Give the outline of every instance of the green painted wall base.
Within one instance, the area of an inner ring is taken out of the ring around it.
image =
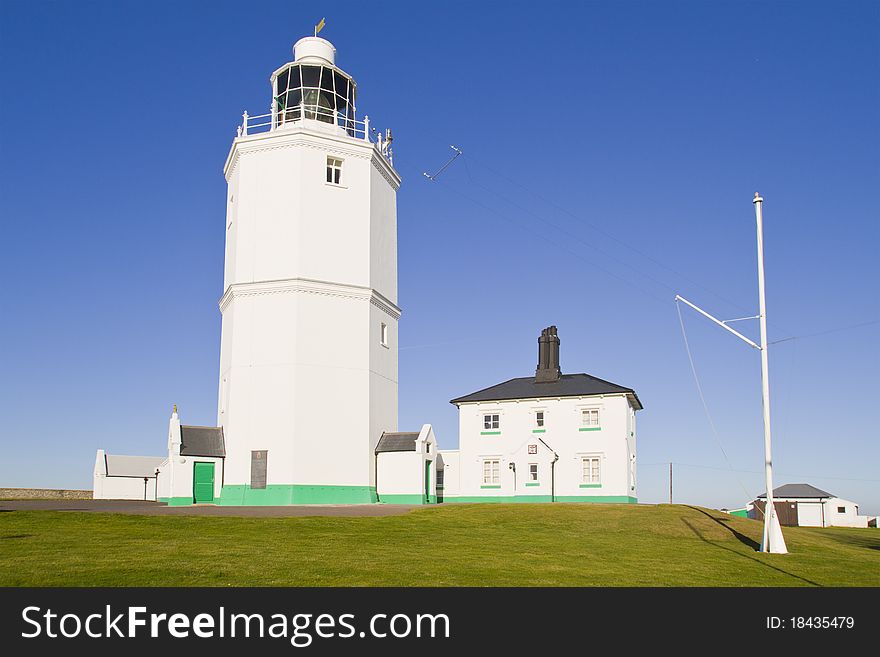
[[[380,503],[395,504],[420,505],[425,504],[437,504],[436,496],[432,495],[427,498],[423,495],[413,494],[382,494],[379,499]]]
[[[193,497],[173,497],[171,498],[158,498],[158,502],[164,503],[170,506],[184,506],[193,504]]]
[[[554,501],[550,495],[517,495],[515,496],[468,496],[450,497],[446,495],[443,499],[443,503],[548,503]],[[568,503],[612,503],[637,504],[637,498],[629,496],[597,496],[556,496],[555,502]]]
[[[320,504],[366,504],[378,502],[375,487],[369,486],[305,485],[277,485],[267,485],[265,489],[253,489],[248,485],[226,485],[222,487],[219,504],[226,506],[274,506]]]

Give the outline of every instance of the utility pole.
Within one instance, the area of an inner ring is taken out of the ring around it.
[[[679,295],[676,295],[676,302],[681,301],[761,352],[763,421],[764,433],[766,503],[764,513],[764,524],[762,540],[760,548],[761,552],[784,554],[788,552],[777,516],[773,499],[770,411],[768,344],[766,325],[766,308],[764,266],[762,197],[756,192],[753,201],[756,217],[758,269],[759,315],[726,320],[719,320]],[[760,345],[728,326],[729,323],[758,318],[760,327]],[[671,464],[670,466],[670,498],[671,494]]]
[[[669,464],[669,505],[673,504],[673,464],[671,461]]]

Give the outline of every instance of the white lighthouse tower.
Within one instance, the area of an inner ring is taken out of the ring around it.
[[[371,140],[369,120],[356,118],[356,81],[335,65],[335,47],[323,38],[305,37],[294,45],[294,59],[271,74],[272,102],[270,114],[245,118],[223,168],[228,185],[225,260],[218,419],[226,443],[220,504],[366,503],[376,501],[374,453],[381,434],[397,430],[398,396],[398,335],[396,195],[401,179],[393,167],[390,132]]]

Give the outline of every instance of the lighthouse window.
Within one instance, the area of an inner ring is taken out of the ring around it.
[[[342,160],[331,157],[327,157],[326,182],[337,185],[341,184]]]
[[[388,328],[387,324],[383,322],[380,328],[380,344],[383,346],[388,347]]]
[[[275,80],[275,109],[278,113],[277,120],[279,126],[304,118],[317,120],[345,128],[349,134],[354,135],[356,85],[343,73],[332,67],[294,64],[279,73]]]

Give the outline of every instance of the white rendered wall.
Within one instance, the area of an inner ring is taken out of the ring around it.
[[[825,512],[826,526],[861,527],[867,527],[868,516],[862,516],[858,515],[858,505],[853,502],[835,497],[826,500],[825,507]],[[838,507],[845,507],[844,513],[838,513]]]
[[[142,500],[156,500],[156,478],[148,478],[145,492],[144,477],[107,476],[106,471],[105,450],[97,450],[93,476],[93,499]]]
[[[459,450],[440,450],[437,466],[438,468],[442,467],[444,474],[444,480],[442,494],[443,497],[449,496],[455,497],[460,495],[459,471],[460,458],[460,454]]]
[[[376,466],[378,471],[377,492],[381,502],[383,495],[423,496],[426,490],[425,477],[428,462],[430,462],[430,478],[428,489],[428,495],[436,495],[436,477],[438,456],[435,437],[431,425],[425,424],[415,442],[415,451],[378,453]]]
[[[397,431],[397,347],[396,190],[400,180],[371,143],[333,134],[307,120],[295,127],[236,139],[227,161],[228,201],[225,281],[224,286],[218,424],[224,427],[227,453],[225,484],[249,484],[251,450],[267,450],[267,484],[374,485],[374,448],[383,431]],[[344,160],[340,186],[326,183],[326,157]],[[388,325],[389,346],[380,346],[380,325]]]
[[[501,497],[551,494],[550,464],[553,451],[560,456],[555,465],[555,497],[607,496],[637,497],[636,486],[632,476],[636,440],[634,419],[631,415],[631,404],[625,394],[588,397],[509,401],[485,403],[468,403],[460,405],[459,491],[455,496]],[[585,456],[598,456],[601,460],[601,488],[581,488],[581,458]],[[483,459],[497,457],[500,461],[500,488],[483,488]],[[600,431],[581,431],[581,409],[598,408],[600,413]],[[483,435],[483,415],[487,413],[498,413],[500,417],[500,435]],[[526,486],[529,463],[539,463],[539,486]],[[544,433],[536,433],[535,411],[544,411]],[[528,445],[535,445],[537,454],[529,454]],[[516,478],[510,468],[511,462],[516,465]],[[445,489],[444,497],[454,497],[450,490]]]

